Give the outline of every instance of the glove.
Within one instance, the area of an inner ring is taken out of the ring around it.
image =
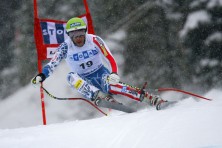
[[[119,78],[118,74],[114,73],[111,73],[108,77],[108,83],[112,85],[114,85],[120,82],[120,76]]]
[[[42,73],[40,73],[34,77],[31,81],[31,84],[35,84],[33,85],[39,84],[39,83],[44,81],[46,78],[46,76]]]

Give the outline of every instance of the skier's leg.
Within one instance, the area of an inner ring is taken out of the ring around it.
[[[75,89],[80,93],[87,99],[89,100],[93,100],[94,95],[99,89],[94,86],[90,84],[82,78],[76,73],[72,72],[70,72],[67,77],[67,80],[70,86]]]
[[[84,79],[76,73],[72,72],[70,72],[67,77],[67,80],[70,86],[75,89],[87,99],[91,101],[93,101],[99,98],[104,99],[111,102],[116,102],[110,93],[109,95],[108,93],[108,89],[106,84],[104,84],[102,80],[100,81],[99,81],[96,79],[90,79],[84,78]],[[89,78],[93,78],[92,75],[91,77],[87,77]],[[99,85],[100,83],[101,85],[101,86]],[[105,76],[104,74],[103,76]],[[100,88],[97,88],[98,87]]]
[[[141,93],[140,94],[140,89],[126,84],[120,83],[119,83],[115,85],[110,85],[110,88],[109,92],[113,94],[116,94],[123,95],[132,99],[137,100],[135,101],[140,101],[140,97]]]
[[[146,102],[150,104],[155,106],[164,101],[159,95],[155,95],[144,90],[142,90],[139,88],[126,84],[122,83],[119,83],[115,85],[110,85],[110,89],[109,91],[110,93],[123,95],[130,98],[135,100],[138,101],[142,102]],[[143,96],[141,99],[142,94]]]
[[[109,70],[106,67],[102,66],[99,70],[91,74],[84,77],[87,81],[90,84],[94,86],[100,90],[96,93],[95,94],[94,99],[95,99],[99,98],[104,99],[110,102],[118,102],[113,98],[113,94],[109,92],[110,88],[109,84],[107,80],[107,79],[110,74]]]
[[[103,65],[100,69],[92,74],[85,77],[83,77],[87,79],[88,83],[92,84],[92,85],[97,87],[100,91],[98,94],[98,96],[102,96],[100,97],[105,98],[108,96],[110,98],[114,98],[111,96],[118,94],[123,95],[138,101],[142,101],[140,99],[141,93],[140,88],[138,88],[131,86],[127,84],[119,83],[115,85],[110,85],[107,80],[107,79],[110,74],[109,70],[105,67]],[[148,94],[147,92],[145,96],[148,96]]]
[[[91,74],[86,76],[81,76],[84,77],[87,81],[87,82],[96,87],[101,91],[106,94],[110,93],[109,92],[109,84],[107,80],[107,76],[108,77],[110,73],[107,68],[106,69],[103,65],[100,69],[95,72]]]

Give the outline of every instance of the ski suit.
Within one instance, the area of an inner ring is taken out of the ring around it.
[[[132,94],[131,91],[127,95],[127,90],[126,86],[122,84],[118,84],[118,86],[112,86],[108,84],[107,79],[111,72],[118,73],[118,68],[116,62],[109,49],[103,40],[99,37],[95,35],[90,34],[86,34],[85,40],[85,44],[81,47],[75,46],[73,42],[70,38],[66,39],[58,48],[54,56],[49,63],[45,65],[43,69],[43,73],[46,77],[46,78],[50,76],[63,59],[65,59],[71,70],[67,77],[68,82],[71,87],[76,89],[87,99],[91,100],[95,91],[99,90],[107,94],[109,93],[114,94],[122,94],[130,97],[130,93],[132,98],[138,98],[139,94]],[[102,58],[107,62],[109,66],[110,71],[104,66]]]

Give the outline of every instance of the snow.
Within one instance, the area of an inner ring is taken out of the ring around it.
[[[191,30],[198,27],[199,23],[206,23],[210,21],[210,15],[206,12],[208,11],[203,10],[199,10],[189,14],[183,29],[180,32],[180,37],[182,37],[186,36],[187,33]]]
[[[108,36],[110,37],[107,38],[120,41],[126,38],[126,32],[123,30],[118,30],[118,31]]]
[[[193,8],[197,7],[201,5],[201,3],[204,3],[208,0],[196,0],[192,2],[191,1],[190,7]]]
[[[196,0],[192,2],[190,6],[192,8],[194,8],[200,6],[202,4],[206,3],[207,1],[207,8],[210,9],[217,6],[221,6],[222,4],[222,0]]]
[[[27,128],[5,129],[0,130],[0,147],[5,148],[5,147],[10,148],[46,148],[50,147],[57,148],[67,148],[71,147],[82,148],[100,148],[105,147],[109,148],[113,147],[117,148],[121,148],[125,147],[132,148],[157,147],[171,148],[204,147],[222,147],[222,118],[220,118],[222,110],[222,98],[221,100],[222,90],[218,90],[214,89],[207,93],[205,97],[213,98],[213,101],[200,100],[196,101],[192,98],[188,98],[180,102],[173,107],[161,111],[157,111],[152,108],[148,108],[135,113],[131,113],[131,114],[116,112],[106,117],[102,117],[94,119],[79,121],[71,121],[64,123],[52,124],[44,126],[42,125]]]
[[[216,67],[219,63],[219,61],[215,59],[203,59],[200,61],[200,65],[203,67],[204,67],[208,66],[212,68],[212,67]]]
[[[205,44],[208,45],[212,42],[214,41],[218,42],[222,41],[222,32],[216,31],[218,32],[215,32],[210,35],[209,34],[209,38],[208,36],[206,40],[205,39]]]
[[[222,0],[210,0],[207,5],[207,8],[212,8],[218,6],[222,6]]]

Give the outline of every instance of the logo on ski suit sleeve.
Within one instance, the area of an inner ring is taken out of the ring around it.
[[[108,56],[107,50],[103,41],[98,37],[95,38],[97,42],[98,42],[100,47],[102,50],[104,55],[107,56]]]

